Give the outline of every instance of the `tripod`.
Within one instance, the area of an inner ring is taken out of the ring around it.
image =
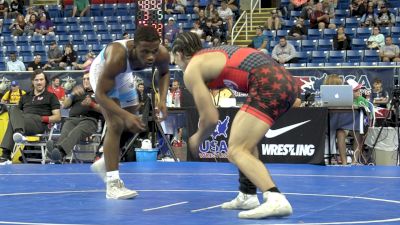
[[[397,165],[399,165],[400,149],[400,138],[399,133],[400,135],[399,118],[398,118],[400,115],[399,116],[400,99],[400,95],[396,95],[394,92],[392,100],[390,104],[389,112],[392,112],[394,106],[395,127],[397,138]],[[390,113],[387,114],[385,118],[374,142],[372,147],[371,151],[374,151],[384,127],[384,124],[387,124],[388,116],[389,118]]]

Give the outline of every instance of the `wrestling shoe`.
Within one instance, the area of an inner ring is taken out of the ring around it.
[[[17,132],[13,134],[13,139],[15,143],[25,143],[27,139],[26,138],[25,136],[18,132]]]
[[[283,194],[275,192],[266,192],[263,194],[264,202],[264,203],[257,207],[253,209],[246,211],[241,212],[238,214],[239,218],[246,219],[259,219],[269,217],[283,217],[291,215],[293,211],[291,206],[289,202]]]
[[[260,203],[256,194],[255,195],[247,194],[242,193],[244,192],[239,192],[239,193],[236,198],[228,202],[223,203],[221,206],[222,209],[239,210],[246,210],[255,208],[260,205]]]
[[[139,194],[136,191],[125,188],[123,181],[119,179],[115,179],[117,180],[109,181],[107,182],[106,193],[106,198],[109,199],[130,199],[135,197]]]
[[[103,181],[104,182],[106,183],[106,167],[105,163],[104,156],[103,156],[92,164],[90,168],[91,168],[92,172],[96,173]]]

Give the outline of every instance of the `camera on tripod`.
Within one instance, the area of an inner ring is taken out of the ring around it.
[[[398,102],[400,99],[400,85],[395,85],[393,90],[392,93],[392,104],[395,103],[394,101]]]

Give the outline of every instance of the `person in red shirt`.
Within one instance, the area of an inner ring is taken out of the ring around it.
[[[61,87],[60,82],[60,78],[56,77],[55,76],[52,80],[51,85],[48,86],[47,91],[51,93],[54,93],[57,97],[59,101],[63,101],[65,97],[65,91],[63,87]]]
[[[202,43],[197,34],[186,32],[178,35],[173,44],[172,51],[176,64],[185,72],[183,77],[186,88],[193,96],[199,114],[198,131],[188,139],[189,148],[193,156],[198,155],[200,144],[214,131],[219,119],[219,113],[209,95],[209,89],[217,89],[227,87],[239,92],[248,93],[246,101],[236,115],[232,124],[228,144],[228,160],[237,166],[240,171],[240,192],[234,200],[224,203],[221,207],[225,209],[249,209],[238,214],[239,218],[250,219],[258,219],[270,217],[280,217],[292,215],[292,208],[288,200],[277,188],[264,164],[259,160],[257,145],[275,121],[293,106],[297,95],[296,81],[287,70],[265,54],[253,48],[243,48],[231,45],[221,46],[202,50]],[[263,192],[264,203],[260,205],[256,192],[256,187]]]

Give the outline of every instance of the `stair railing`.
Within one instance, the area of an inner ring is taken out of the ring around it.
[[[235,44],[234,43],[234,42],[240,34],[243,29],[245,29],[246,41],[248,38],[248,18],[247,14],[249,14],[245,11],[243,11],[243,12],[234,25],[231,32],[231,45]],[[244,20],[243,24],[240,27],[238,31],[234,35],[235,28],[240,24],[238,23],[242,20]]]
[[[260,14],[261,12],[261,0],[251,0],[250,7],[250,25],[252,28],[253,24],[253,14],[258,4],[259,12]]]

